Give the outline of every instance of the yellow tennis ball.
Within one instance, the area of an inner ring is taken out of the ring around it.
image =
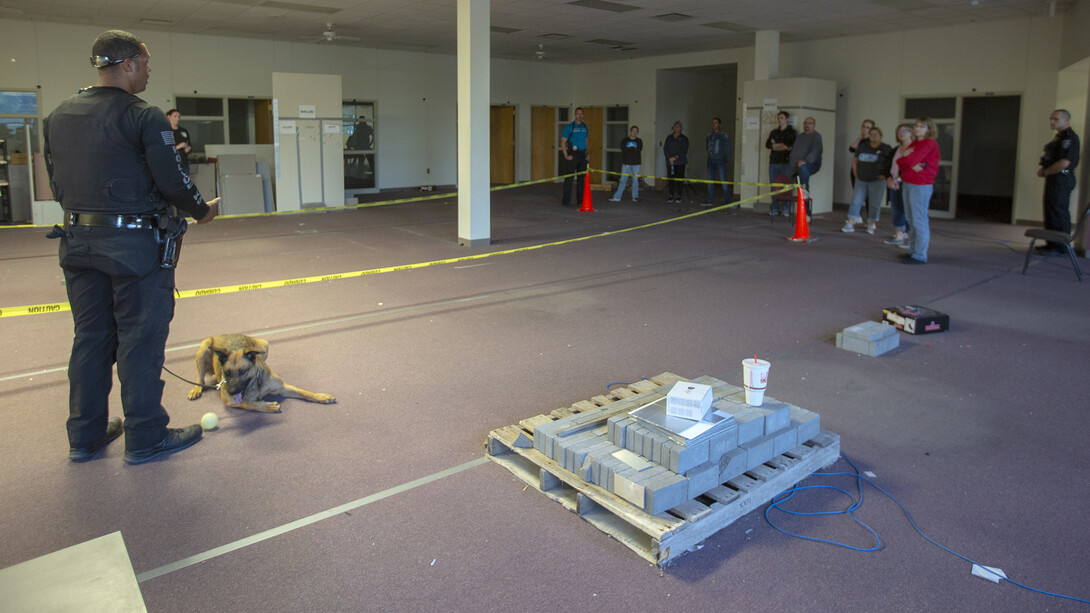
[[[200,421],[201,426],[205,430],[211,430],[217,427],[218,421],[218,417],[214,412],[210,412],[203,415]]]

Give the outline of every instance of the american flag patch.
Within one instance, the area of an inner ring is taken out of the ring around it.
[[[174,136],[172,131],[162,131],[161,134],[165,145],[174,146],[175,144]]]

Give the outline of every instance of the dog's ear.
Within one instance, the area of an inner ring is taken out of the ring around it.
[[[253,345],[256,351],[262,358],[267,360],[268,354],[269,343],[263,339],[257,338],[253,338]]]
[[[263,355],[257,351],[250,351],[246,353],[247,359],[251,362],[256,362],[257,357]]]

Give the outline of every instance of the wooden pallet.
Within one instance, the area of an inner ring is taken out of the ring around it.
[[[612,415],[610,404],[617,403],[619,412],[632,402],[618,402],[648,393],[650,389],[683,379],[669,372],[649,379],[657,385],[649,386],[647,381],[586,401],[489,432],[487,443],[489,458],[509,470],[528,484],[627,546],[653,565],[665,566],[739,518],[762,505],[814,472],[835,462],[840,454],[839,436],[823,430],[819,436],[713,489],[705,494],[658,515],[650,515],[609,491],[585,481],[533,447],[533,429],[536,425],[578,413]]]

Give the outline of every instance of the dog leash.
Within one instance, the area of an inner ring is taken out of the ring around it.
[[[206,385],[202,383],[193,382],[180,376],[173,372],[169,369],[164,366],[163,370],[184,382],[200,387],[204,389],[212,389],[219,390],[224,383],[226,383],[226,379],[220,381],[217,385],[213,386]]]

